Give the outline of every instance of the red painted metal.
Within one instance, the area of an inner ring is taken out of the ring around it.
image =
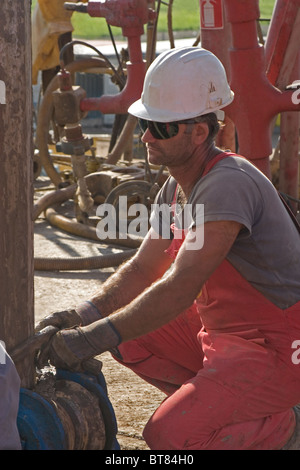
[[[141,47],[141,37],[144,32],[144,24],[155,18],[155,12],[149,8],[147,0],[108,0],[88,2],[87,11],[90,16],[97,17],[105,17],[108,23],[113,26],[121,27],[123,36],[128,38],[128,43],[129,61],[127,64],[127,82],[122,92],[114,96],[104,95],[100,97],[82,99],[80,107],[82,111],[98,110],[105,114],[125,114],[132,103],[140,98],[142,90],[146,69],[146,64],[143,59]]]
[[[224,26],[223,0],[200,0],[200,12],[201,28],[202,30],[207,29],[222,29]]]
[[[87,6],[87,11],[90,16],[95,17],[105,17],[108,23],[113,26],[122,27],[123,35],[126,37],[133,35],[142,35],[144,31],[144,26],[148,21],[149,19],[153,18],[153,11],[148,8],[148,0],[107,0],[105,1],[90,1]]]
[[[300,57],[299,53],[300,45],[299,37],[300,25],[300,0],[277,0],[274,10],[265,45],[266,63],[266,68],[267,76],[271,83],[281,90],[285,90],[285,87],[300,78]],[[280,131],[280,157],[279,180],[279,190],[295,199],[299,199],[299,113],[288,112],[281,114]],[[298,207],[297,203],[291,200],[290,203],[295,213]]]
[[[219,0],[218,9],[222,8],[222,14],[218,13],[217,18],[222,17],[222,28],[219,27],[219,22],[215,21],[216,27],[208,27],[204,25],[203,21],[201,21],[201,46],[215,54],[223,64],[225,68],[228,80],[230,81],[231,73],[229,55],[229,51],[231,44],[231,28],[229,23],[224,20],[225,16],[223,0]],[[216,144],[221,148],[229,149],[234,152],[236,150],[235,127],[231,119],[226,115],[224,125],[218,135]],[[200,0],[200,15],[203,15],[206,0]]]
[[[276,1],[268,32],[265,45],[266,72],[268,78],[271,83],[277,86],[281,89],[287,85],[286,80],[289,80],[299,49],[300,8],[300,0],[278,0]],[[280,78],[284,72],[284,78]],[[294,35],[298,37],[293,38]]]
[[[282,111],[293,111],[300,110],[300,105],[293,104],[292,97],[293,91],[281,91],[273,86],[268,79],[265,72],[265,56],[264,47],[258,44],[256,23],[260,15],[257,0],[225,0],[225,9],[227,16],[227,21],[231,24],[232,40],[232,47],[230,51],[231,73],[231,87],[235,93],[235,98],[232,104],[226,108],[226,112],[236,125],[239,144],[239,152],[254,163],[261,170],[270,178],[269,156],[272,152],[271,130],[274,117]]]
[[[225,10],[225,20],[231,27],[231,49],[229,45],[229,37],[226,28],[216,30],[207,28],[202,30],[202,46],[214,52],[225,63],[231,86],[235,94],[235,101],[226,108],[226,114],[235,125],[237,130],[239,146],[239,152],[254,163],[270,178],[270,172],[269,157],[272,152],[271,132],[273,127],[274,118],[279,112],[300,110],[300,106],[292,102],[293,91],[286,91],[278,89],[270,80],[266,73],[266,59],[265,48],[258,44],[257,29],[257,22],[260,16],[258,0],[224,0]],[[103,113],[110,113],[115,114],[126,113],[130,104],[140,97],[145,74],[145,63],[142,57],[140,38],[144,30],[143,25],[154,17],[154,12],[148,6],[148,0],[108,0],[88,2],[87,12],[92,16],[105,17],[109,24],[121,27],[124,36],[128,38],[129,57],[130,61],[127,66],[128,76],[126,86],[120,94],[112,96],[105,95],[101,97],[83,99],[80,104],[81,111],[99,110]],[[291,40],[295,29],[296,21],[292,24],[291,17],[296,18],[299,11],[299,0],[277,0],[277,11],[283,11],[288,12],[286,22],[281,23],[280,32],[276,19],[273,27],[278,33],[284,31],[290,42],[294,46],[295,40]],[[278,71],[282,68],[285,57],[282,51],[277,55],[277,47],[267,49],[267,58],[270,64],[269,71],[278,76]],[[232,130],[228,137],[232,143]],[[276,55],[281,58],[279,66]],[[211,6],[215,3],[205,1]],[[228,66],[228,48],[230,61]],[[271,32],[276,38],[276,32]],[[218,33],[218,41],[215,34]],[[270,38],[269,44],[273,43]]]
[[[279,181],[279,190],[295,199],[299,199],[299,133],[300,117],[299,113],[289,112],[281,113],[280,132],[280,158]],[[300,53],[298,53],[293,72],[289,78],[297,80],[300,76]],[[299,205],[295,200],[290,200],[290,206],[296,214]]]

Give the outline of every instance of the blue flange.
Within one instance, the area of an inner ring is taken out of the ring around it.
[[[18,414],[17,419],[17,424],[23,450],[64,450],[66,441],[63,426],[54,409],[47,400],[35,392],[21,388]]]
[[[67,439],[61,422],[55,411],[54,407],[38,393],[22,388],[20,391],[20,398],[17,423],[23,450],[66,450],[66,445]],[[76,382],[85,388],[93,394],[97,396],[104,422],[106,435],[106,440],[104,450],[119,450],[119,445],[116,438],[117,430],[117,424],[115,414],[112,406],[107,394],[107,388],[105,379],[102,373],[97,376],[86,373],[77,373],[59,369],[55,372],[57,380],[64,380]]]

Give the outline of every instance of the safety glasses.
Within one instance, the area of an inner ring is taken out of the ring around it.
[[[177,135],[179,130],[179,124],[193,124],[197,122],[196,120],[188,120],[172,122],[166,123],[151,121],[139,118],[138,121],[142,132],[145,133],[148,128],[150,132],[155,139],[169,139]]]

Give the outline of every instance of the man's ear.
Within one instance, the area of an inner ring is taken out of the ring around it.
[[[194,126],[193,135],[194,142],[199,145],[205,142],[209,134],[209,128],[207,124],[208,123],[202,122],[198,123],[197,122]]]

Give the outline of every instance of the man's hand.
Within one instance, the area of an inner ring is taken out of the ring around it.
[[[91,353],[88,349],[88,351],[83,350],[82,352],[80,346],[78,353],[74,352],[68,346],[68,341],[70,345],[73,341],[77,343],[82,342],[84,347],[85,340],[80,328],[75,328],[70,330],[64,330],[60,331],[56,334],[52,340],[48,351],[48,355],[50,363],[57,368],[70,370],[75,371],[84,371],[84,362],[93,357],[96,353]]]
[[[52,365],[58,368],[76,371],[90,370],[91,358],[115,347],[120,344],[121,339],[118,333],[111,324],[108,318],[104,318],[86,327],[77,327],[58,331],[48,344],[41,350],[37,359],[37,363],[40,368],[46,364],[49,360]]]
[[[86,301],[75,307],[75,309],[70,309],[53,313],[47,316],[37,324],[35,332],[38,332],[48,326],[54,326],[60,329],[73,328],[71,327],[87,325],[96,321],[102,318],[101,314],[97,308],[91,301]]]
[[[71,310],[66,310],[58,312],[52,313],[39,322],[35,329],[36,333],[41,331],[43,329],[48,326],[54,326],[61,329],[66,328],[71,328],[75,326],[78,326],[82,324],[82,320],[78,313],[73,309],[69,309]]]

